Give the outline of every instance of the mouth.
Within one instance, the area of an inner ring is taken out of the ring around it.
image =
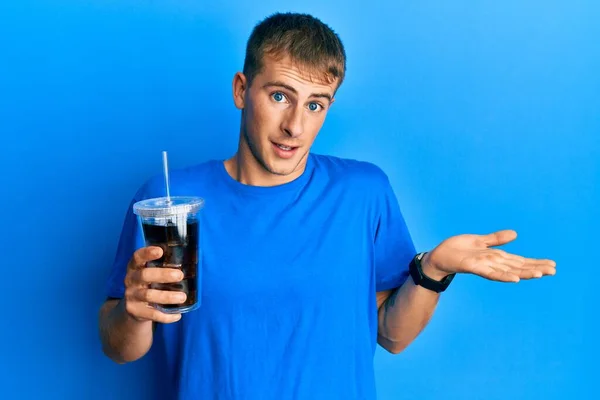
[[[281,158],[285,158],[286,159],[292,157],[295,153],[298,148],[299,147],[289,146],[273,142],[272,143],[272,144],[276,154]]]

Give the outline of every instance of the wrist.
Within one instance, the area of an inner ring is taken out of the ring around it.
[[[444,292],[454,278],[455,274],[450,274],[446,271],[441,270],[430,258],[431,256],[424,258],[430,254],[422,252],[416,255],[409,264],[409,273],[415,285],[421,286],[434,292],[439,293]]]
[[[126,298],[121,298],[116,307],[121,320],[129,326],[135,327],[140,326],[149,325],[147,324],[152,322],[148,320],[143,320],[138,318],[130,313],[127,309]]]
[[[423,274],[429,278],[436,281],[441,281],[450,274],[448,272],[444,271],[437,267],[435,263],[431,259],[431,252],[426,253],[421,261],[421,266]]]

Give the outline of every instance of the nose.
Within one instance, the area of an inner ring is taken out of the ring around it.
[[[284,119],[282,125],[282,130],[290,137],[298,137],[303,134],[304,116],[304,111],[302,107],[294,107],[289,110]]]

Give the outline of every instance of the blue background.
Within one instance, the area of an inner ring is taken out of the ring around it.
[[[520,238],[504,248],[523,255],[556,259],[559,271],[554,278],[504,285],[461,275],[444,294],[431,324],[406,351],[395,357],[379,349],[375,361],[380,399],[592,399],[598,351],[597,338],[598,233],[600,193],[600,4],[593,1],[442,1],[316,2],[293,6],[291,1],[230,2],[180,1],[7,1],[0,2],[0,62],[1,204],[5,229],[0,230],[4,306],[0,320],[0,398],[95,399],[152,399],[150,359],[119,367],[102,355],[97,334],[97,311],[104,298],[103,286],[115,251],[125,209],[138,184],[161,169],[160,150],[168,150],[172,168],[234,154],[240,118],[231,98],[231,78],[242,66],[246,39],[255,23],[274,11],[306,11],[320,17],[340,34],[348,53],[348,75],[313,150],[317,152],[372,161],[388,172],[419,250],[430,249],[448,236],[463,233],[483,233],[506,228],[517,229]]]

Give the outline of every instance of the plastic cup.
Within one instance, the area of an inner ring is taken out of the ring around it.
[[[188,312],[197,309],[201,304],[201,272],[200,224],[199,213],[204,205],[203,199],[196,197],[175,197],[150,198],[133,204],[133,210],[137,217],[143,232],[144,241],[146,246],[157,246],[163,248],[163,256],[159,259],[147,263],[147,267],[172,268],[181,270],[184,276],[182,281],[175,283],[151,283],[151,289],[170,291],[180,291],[186,293],[187,299],[183,304],[154,304],[153,306],[163,312],[171,314]]]

